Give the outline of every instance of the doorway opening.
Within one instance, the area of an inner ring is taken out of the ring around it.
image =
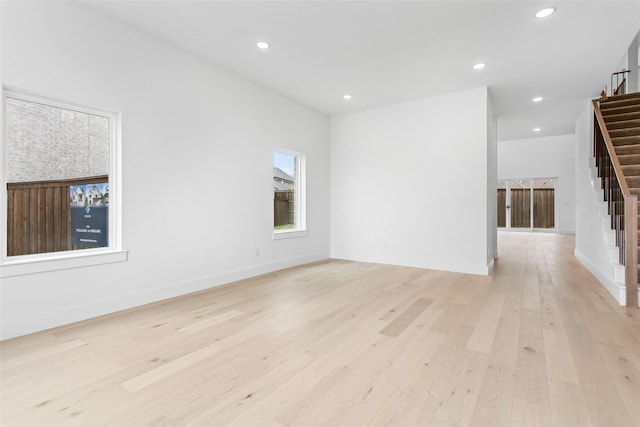
[[[505,230],[524,231],[540,231],[555,232],[555,178],[529,178],[525,179],[513,179],[497,180],[497,227]]]

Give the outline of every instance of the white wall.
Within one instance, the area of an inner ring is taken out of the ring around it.
[[[629,46],[627,54],[627,62],[628,60],[627,68],[630,72],[628,78],[629,79],[627,88],[627,92],[630,93],[638,92],[640,87],[640,75],[639,71],[640,67],[640,31],[636,36]]]
[[[505,141],[498,142],[498,179],[541,178],[556,178],[555,202],[556,218],[556,230],[561,233],[574,234],[576,229],[575,222],[575,135],[563,135],[550,137]]]
[[[640,32],[638,32],[631,42],[615,70],[611,72],[616,72],[624,70],[629,70],[629,73],[626,75],[627,81],[626,93],[631,93],[638,92],[640,85]],[[613,87],[608,90],[609,95],[615,88],[616,83],[614,79]],[[610,81],[606,83],[607,86],[612,85]]]
[[[292,102],[268,90],[234,76],[173,47],[75,2],[2,2],[2,83],[80,104],[123,112],[123,245],[129,252],[128,262],[6,278],[1,283],[1,334],[6,338],[177,295],[288,266],[329,257],[329,213],[328,118]],[[307,154],[308,220],[308,237],[272,241],[272,150],[276,146]],[[156,201],[141,194],[143,189],[151,189],[162,197]],[[260,257],[254,257],[254,248],[260,248]]]
[[[589,166],[589,162],[592,157],[593,131],[593,112],[591,101],[587,101],[576,123],[576,152],[575,159],[576,193],[576,231],[575,254],[582,263],[602,282],[615,298],[619,300],[619,292],[615,283],[615,275],[602,231],[603,227],[602,220],[599,214],[597,201],[603,201],[602,192],[594,192],[591,182],[591,174]]]
[[[487,96],[487,101],[487,162],[488,166],[487,171],[487,239],[488,246],[487,255],[487,264],[492,265],[494,259],[498,258],[497,217],[497,118],[493,116],[493,110],[491,96]]]
[[[482,274],[488,273],[487,253],[489,248],[487,227],[488,111],[487,87],[337,116],[331,118],[330,154],[331,176],[331,257]]]

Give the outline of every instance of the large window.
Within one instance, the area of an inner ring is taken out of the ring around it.
[[[273,208],[274,238],[294,237],[306,234],[305,195],[305,156],[299,153],[279,149],[274,151],[273,164]]]
[[[497,180],[497,224],[499,228],[527,230],[546,230],[551,231],[555,229],[555,178],[540,178],[536,179],[525,179]]]
[[[3,99],[4,121],[3,160],[3,223],[6,230],[2,257],[3,277],[11,264],[75,257],[79,255],[98,255],[119,250],[118,162],[119,144],[119,114],[66,103],[15,90],[5,89]],[[69,268],[71,265],[50,266],[46,269]],[[91,263],[101,263],[98,257]]]

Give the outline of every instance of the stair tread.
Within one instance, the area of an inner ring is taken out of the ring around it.
[[[627,180],[632,179],[640,180],[640,165],[621,165],[622,170],[624,175]]]
[[[636,119],[624,120],[619,120],[615,122],[610,121],[606,122],[607,128],[608,130],[625,129],[627,128],[640,126],[640,118]]]
[[[633,136],[640,135],[640,126],[637,127],[633,126],[635,127],[630,127],[615,129],[610,129],[609,132],[610,136],[613,138],[629,136]]]
[[[615,95],[607,96],[607,99],[600,101],[605,103],[607,102],[611,102],[619,100],[623,100],[635,98],[640,98],[640,92],[632,92],[634,93],[630,93],[622,95]]]
[[[640,105],[634,103],[634,104],[630,105],[618,106],[613,106],[609,108],[605,108],[601,109],[602,114],[605,119],[609,116],[612,115],[628,113],[636,112],[640,111]]]
[[[640,119],[640,111],[637,112],[631,112],[616,114],[607,115],[604,119],[607,126],[609,122],[625,121],[635,119]]]
[[[631,144],[629,145],[621,145],[615,146],[615,151],[618,156],[623,155],[631,155],[640,154],[640,144]]]
[[[623,120],[612,122],[610,122],[606,123],[607,129],[611,131],[612,130],[623,129],[632,127],[636,127],[640,126],[640,119],[632,119],[630,120]]]
[[[626,181],[628,186],[631,191],[632,187],[634,189],[640,189],[640,176],[625,176]]]
[[[623,167],[627,165],[640,165],[640,153],[634,154],[619,154],[618,152],[618,159],[620,163]]]
[[[611,139],[614,145],[625,145],[640,144],[640,135],[631,135],[633,136],[628,136],[612,137]]]
[[[603,110],[630,105],[636,105],[640,104],[640,97],[630,97],[632,98],[620,99],[609,99],[605,101],[600,101],[600,108]]]

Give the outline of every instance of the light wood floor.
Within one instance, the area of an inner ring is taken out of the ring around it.
[[[621,308],[573,256],[574,239],[569,235],[512,233],[500,235],[500,257],[493,275],[486,277],[345,261],[329,261],[286,270],[193,295],[1,342],[1,426],[99,425],[120,426],[300,426],[421,426],[460,425],[505,426],[640,426],[640,310]]]

